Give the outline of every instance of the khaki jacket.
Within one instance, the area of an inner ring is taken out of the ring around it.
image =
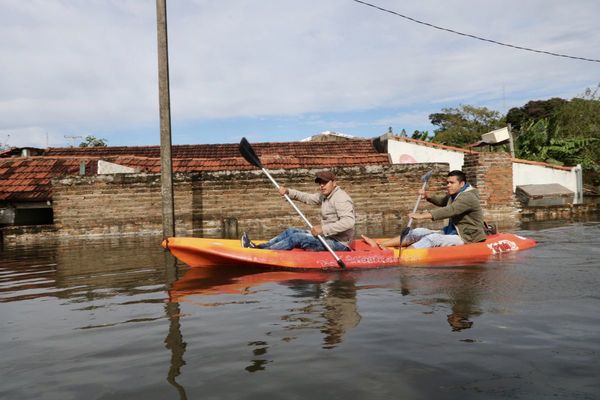
[[[300,201],[306,204],[313,205],[321,205],[321,224],[324,236],[334,239],[348,246],[354,235],[355,216],[353,202],[349,195],[338,186],[326,197],[320,193],[313,193],[313,194],[302,192],[292,189],[288,189],[288,195],[291,199]]]
[[[460,192],[453,201],[450,195],[431,195],[427,200],[431,203],[443,208],[441,208],[430,211],[433,220],[439,220],[449,218],[449,224],[453,224],[456,228],[459,235],[465,243],[471,243],[483,241],[487,238],[484,231],[484,221],[483,212],[480,204],[478,190],[472,187],[468,187],[465,191]]]

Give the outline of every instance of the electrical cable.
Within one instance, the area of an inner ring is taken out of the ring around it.
[[[545,54],[553,56],[598,63],[600,63],[600,59],[593,59],[562,54],[540,50],[504,43],[497,41],[480,37],[475,35],[463,33],[461,32],[427,23],[396,12],[361,0],[351,0],[353,1],[400,17],[411,21],[420,24],[444,31],[467,37],[491,43],[503,46],[517,49],[527,51]]]

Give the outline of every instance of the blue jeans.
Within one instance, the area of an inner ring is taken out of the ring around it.
[[[414,248],[444,247],[451,246],[463,245],[464,242],[459,235],[447,235],[442,233],[442,231],[436,231],[425,228],[416,228],[410,230],[403,240],[402,244],[410,245]]]
[[[277,250],[290,250],[296,248],[300,248],[311,251],[325,251],[325,248],[319,239],[306,230],[297,228],[289,228],[265,243],[257,245],[257,248]],[[329,239],[325,238],[325,240],[332,250],[337,251],[349,251],[348,247],[334,239]]]

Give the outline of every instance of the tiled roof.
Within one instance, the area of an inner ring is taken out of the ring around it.
[[[285,142],[253,143],[252,147],[259,156],[275,154],[282,156],[301,156],[320,155],[324,156],[341,154],[345,155],[370,154],[377,153],[370,139],[358,139],[338,142]],[[160,158],[160,146],[115,146],[113,147],[88,147],[50,148],[45,150],[45,156],[87,156],[102,157],[123,155],[156,158]],[[227,158],[239,156],[239,144],[199,144],[197,145],[172,145],[172,158]]]
[[[366,155],[310,156],[297,157],[289,156],[270,156],[261,157],[261,163],[268,169],[316,168],[326,168],[365,165],[390,165],[388,154],[364,154]],[[217,171],[226,170],[252,170],[257,169],[241,157],[232,157],[220,159],[173,159],[173,172],[179,172]],[[117,164],[135,168],[144,171],[154,173],[160,172],[160,159],[154,158],[127,156],[121,156],[112,158],[103,158],[107,161]]]
[[[27,156],[39,155],[43,154],[45,150],[40,148],[30,147],[13,147],[0,151],[0,158],[13,157],[18,157],[23,155],[21,154],[25,151],[28,153]]]
[[[79,174],[81,161],[86,163],[86,175],[94,175],[97,170],[97,161],[101,159],[113,163],[152,173],[160,172],[159,148],[147,147],[97,147],[89,148],[48,149],[45,156],[0,158],[0,201],[45,201],[51,199],[51,187],[50,180],[55,177]],[[283,143],[259,143],[253,146],[265,167],[271,169],[312,168],[325,168],[364,165],[390,165],[388,154],[377,153],[369,140],[352,140],[353,146],[341,146],[337,143],[323,142],[311,144],[295,142]],[[203,151],[210,156],[204,157],[173,157],[173,172],[188,172],[234,170],[251,170],[256,168],[241,157],[237,145],[216,145],[178,146],[189,148],[190,152],[199,154]],[[149,149],[157,154],[156,158],[135,155],[135,149]],[[228,157],[219,157],[217,154],[234,154]]]
[[[88,174],[93,173],[96,163],[94,160],[82,160],[74,158],[19,157],[15,158],[0,159],[0,201],[45,201],[50,199],[51,195],[51,189],[50,180],[54,177],[68,175],[75,175],[79,174],[81,161],[86,162],[86,171]]]

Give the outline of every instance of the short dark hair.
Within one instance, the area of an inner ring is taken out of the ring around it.
[[[448,173],[447,177],[456,176],[459,182],[467,182],[466,176],[463,171],[457,170],[453,170]]]

